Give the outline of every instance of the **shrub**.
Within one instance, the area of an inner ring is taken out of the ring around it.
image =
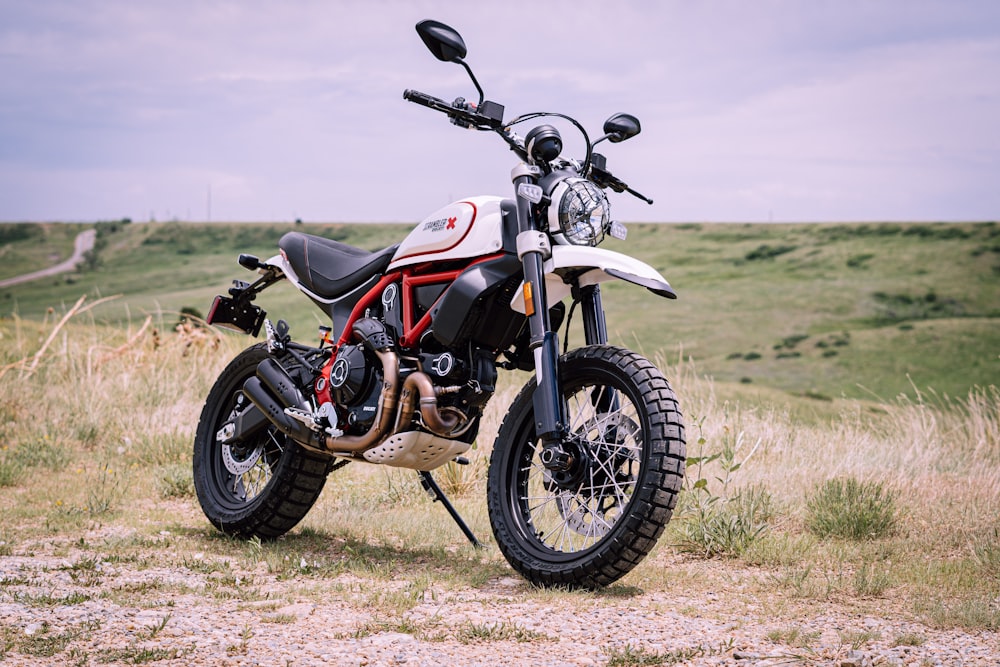
[[[817,537],[837,537],[854,540],[873,539],[889,535],[895,531],[898,519],[894,493],[878,482],[861,482],[853,478],[828,480],[818,487],[811,497],[807,498],[806,513],[806,528]]]
[[[872,298],[876,302],[877,320],[887,322],[896,322],[904,320],[921,320],[939,318],[959,317],[967,314],[966,308],[959,300],[949,297],[941,297],[931,289],[924,294],[889,293],[878,291],[872,293]]]
[[[0,245],[35,239],[42,239],[44,235],[42,226],[38,224],[14,223],[0,224]]]
[[[33,468],[43,468],[56,472],[65,469],[72,457],[65,447],[60,444],[51,442],[47,435],[42,437],[18,444],[12,447],[6,444],[0,445],[0,487],[15,486],[20,483],[26,473]]]
[[[730,485],[735,475],[755,452],[760,444],[759,440],[742,461],[737,461],[737,455],[745,443],[741,432],[733,442],[724,443],[721,452],[705,455],[704,450],[706,441],[703,435],[696,441],[700,448],[699,455],[688,457],[687,464],[686,490],[679,513],[683,517],[678,526],[679,549],[709,557],[720,556],[738,557],[744,554],[766,534],[769,522],[773,515],[771,494],[761,485],[750,485],[730,494]],[[721,486],[717,493],[709,489],[708,466],[719,467],[721,475],[713,477]]]
[[[159,493],[162,498],[178,498],[193,497],[195,493],[191,466],[187,464],[171,464],[161,467],[157,485]]]
[[[179,312],[179,319],[176,326],[181,326],[186,324],[195,327],[201,327],[204,323],[204,317],[200,311],[197,308],[189,306],[183,306]]]
[[[792,350],[801,342],[809,338],[809,334],[797,334],[785,337],[782,341],[774,345],[772,349],[776,350],[787,349]]]
[[[785,245],[772,246],[766,244],[762,244],[745,255],[745,261],[753,261],[768,260],[789,252],[796,250],[797,246]]]
[[[866,263],[874,257],[874,254],[868,253],[864,253],[849,257],[845,264],[850,268],[867,268]]]

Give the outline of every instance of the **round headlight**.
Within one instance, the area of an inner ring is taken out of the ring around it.
[[[587,179],[571,178],[560,182],[553,191],[548,213],[550,230],[558,243],[595,246],[602,241],[610,221],[608,200],[603,191]]]

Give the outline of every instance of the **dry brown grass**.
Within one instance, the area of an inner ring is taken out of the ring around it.
[[[706,451],[732,447],[745,462],[733,478],[734,489],[756,485],[768,490],[777,506],[767,534],[738,561],[704,561],[673,549],[678,535],[669,527],[657,551],[621,584],[647,591],[734,589],[733,595],[763,600],[772,612],[794,615],[797,605],[820,601],[913,615],[939,627],[1000,628],[1000,572],[996,571],[1000,506],[1000,393],[995,386],[978,390],[960,400],[933,397],[889,403],[835,400],[803,419],[805,399],[746,393],[739,387],[717,386],[683,363],[668,369],[688,421],[689,446],[702,437]],[[120,330],[74,319],[59,326],[54,314],[46,323],[0,320],[0,365],[11,368],[0,382],[0,506],[5,517],[0,546],[9,555],[44,535],[70,540],[99,524],[133,535],[184,534],[192,551],[230,550],[243,559],[264,561],[275,576],[322,576],[322,566],[386,581],[406,566],[447,586],[475,586],[509,572],[495,549],[473,553],[440,507],[430,504],[412,472],[352,464],[336,475],[297,533],[302,539],[260,546],[224,546],[213,537],[182,477],[189,470],[191,442],[202,400],[218,372],[248,340],[194,328],[173,331],[157,317]],[[837,476],[879,481],[898,494],[902,528],[891,538],[865,543],[813,539],[802,527],[807,496],[822,482]],[[503,381],[484,422],[471,464],[441,475],[480,540],[490,535],[484,499],[486,461],[504,409],[519,388],[523,377]],[[175,559],[151,538],[141,557]],[[335,567],[318,555],[327,544],[342,554]],[[705,473],[713,486],[715,471]]]

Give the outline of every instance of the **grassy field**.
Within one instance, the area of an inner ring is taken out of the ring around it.
[[[412,472],[355,464],[335,473],[309,516],[286,538],[273,543],[231,541],[212,529],[199,510],[191,479],[191,443],[202,401],[218,372],[249,339],[197,329],[173,330],[182,307],[204,310],[212,296],[246,273],[233,260],[241,250],[269,256],[277,238],[291,225],[106,225],[97,255],[84,272],[0,291],[0,554],[12,567],[0,580],[0,605],[76,619],[83,609],[167,609],[161,628],[78,622],[26,632],[13,615],[0,620],[0,660],[52,659],[67,664],[152,662],[186,655],[167,634],[171,617],[193,601],[224,613],[263,618],[257,632],[303,622],[278,610],[304,599],[348,606],[359,620],[341,630],[347,639],[399,632],[427,642],[529,642],[540,636],[519,625],[448,625],[420,610],[428,596],[486,599],[491,612],[516,618],[523,603],[582,610],[648,607],[652,613],[725,619],[730,608],[746,627],[763,624],[776,652],[802,664],[832,664],[855,646],[913,647],[915,654],[934,656],[932,633],[962,631],[993,642],[1000,627],[1000,372],[1000,229],[995,225],[634,225],[628,247],[665,273],[682,295],[673,303],[620,284],[606,289],[608,318],[616,338],[654,358],[675,385],[688,427],[688,475],[680,506],[656,550],[635,571],[603,594],[543,591],[509,581],[512,573],[491,541],[485,505],[485,469],[494,434],[518,386],[507,376],[491,404],[469,466],[444,468],[437,476],[488,549],[473,551],[440,507],[428,501]],[[73,227],[23,233],[2,226],[5,253],[28,271],[70,251]],[[913,628],[884,638],[866,627],[839,633],[833,648],[802,620],[833,613],[849,618],[905,619]],[[305,227],[374,250],[400,237],[399,226]],[[319,320],[293,292],[262,296],[265,307],[309,331]],[[677,663],[651,646],[617,643],[602,665]],[[237,662],[254,644],[247,629],[227,653]],[[107,574],[108,567],[137,581],[148,575],[160,583],[126,584]],[[99,638],[113,636],[128,644],[94,653]],[[58,239],[46,252],[27,253],[37,237]]]
[[[466,631],[484,642],[510,640],[495,627],[452,627],[412,613],[428,596],[486,597],[492,612],[517,615],[517,604],[552,604],[562,609],[663,604],[664,613],[728,618],[721,609],[740,609],[740,623],[768,624],[768,638],[803,664],[822,664],[854,647],[880,642],[918,647],[937,631],[1000,631],[1000,521],[1000,391],[986,388],[946,406],[938,402],[837,400],[819,417],[807,399],[774,392],[723,398],[725,387],[700,376],[693,365],[661,363],[674,382],[688,422],[689,468],[683,500],[658,547],[634,572],[602,595],[538,590],[522,582],[498,597],[489,592],[512,575],[492,542],[485,507],[485,463],[504,408],[518,388],[505,379],[488,414],[470,466],[445,469],[437,475],[488,549],[472,550],[441,508],[427,500],[413,472],[356,464],[334,474],[312,512],[287,538],[271,543],[233,541],[216,533],[200,513],[191,480],[190,446],[200,406],[215,376],[243,341],[196,330],[158,334],[138,321],[123,329],[87,323],[87,312],[65,326],[11,318],[0,322],[0,484],[0,555],[11,558],[12,568],[0,582],[0,603],[30,610],[155,609],[182,617],[171,605],[203,604],[246,615],[307,600],[356,608],[358,621],[340,630],[346,639],[398,632],[431,642],[462,641]],[[42,655],[85,658],[101,627],[85,624],[28,637],[12,617],[0,623],[0,656]],[[805,624],[818,610],[858,618],[904,619],[918,628],[889,638],[862,628],[830,649]],[[661,664],[631,644],[622,644],[606,665]],[[107,567],[135,578],[167,577],[159,583],[125,584],[107,576]],[[177,640],[138,628],[150,637],[133,651]],[[166,647],[141,662],[183,655]],[[250,632],[232,651],[248,650]],[[121,642],[133,634],[115,625]],[[65,580],[54,593],[49,580]]]
[[[972,387],[993,385],[1000,376],[1000,232],[998,224],[922,224],[782,225],[632,225],[627,243],[610,240],[604,247],[632,253],[660,270],[678,290],[681,299],[669,302],[622,282],[607,285],[605,303],[613,340],[648,354],[688,361],[721,383],[775,389],[821,401],[843,397],[890,400],[903,393],[915,399],[917,391],[962,399]],[[60,314],[81,296],[122,296],[94,311],[95,320],[119,324],[154,314],[168,326],[183,307],[204,312],[214,295],[225,291],[232,279],[250,276],[234,262],[240,251],[271,257],[279,237],[294,225],[204,225],[173,223],[127,224],[102,223],[95,257],[84,272],[0,290],[0,315],[42,320],[50,310]],[[41,268],[57,255],[67,256],[77,227],[0,225],[3,256],[18,260],[2,265],[4,274]],[[323,314],[291,288],[281,285],[264,294],[260,301],[273,317],[286,318],[300,337],[310,339]],[[307,225],[299,229],[376,250],[401,239],[411,227],[400,225]],[[571,344],[583,339],[577,327],[570,334]]]

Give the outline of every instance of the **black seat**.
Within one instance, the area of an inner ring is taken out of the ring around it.
[[[304,286],[318,296],[325,298],[332,298],[343,294],[360,285],[373,276],[384,272],[399,244],[372,252],[322,237],[290,231],[279,239],[279,246],[294,271]]]

